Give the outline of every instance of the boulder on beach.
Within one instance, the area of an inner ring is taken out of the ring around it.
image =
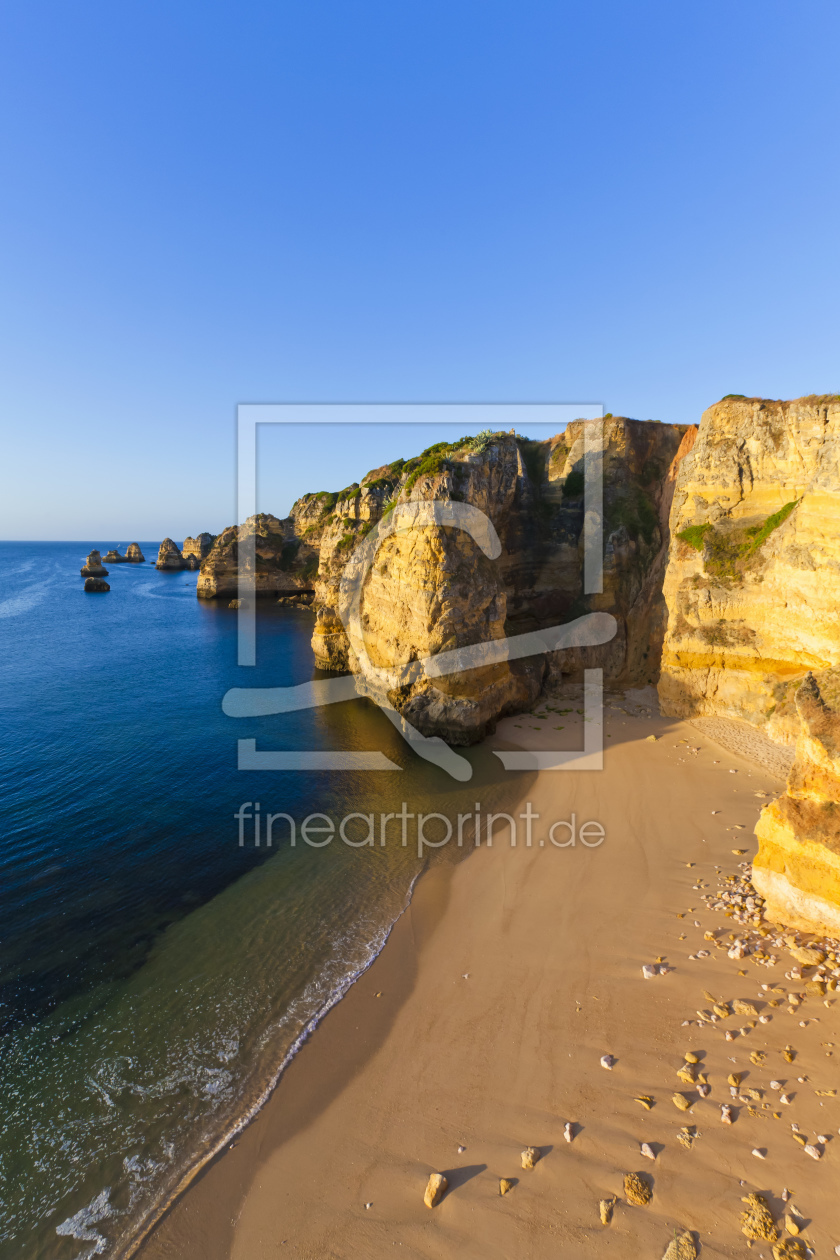
[[[696,1260],[698,1253],[692,1232],[686,1231],[673,1237],[663,1255],[662,1260]]]
[[[106,592],[110,591],[110,585],[100,577],[87,577],[84,584],[84,591],[90,593]]]
[[[652,1189],[647,1179],[633,1172],[624,1175],[624,1194],[628,1203],[638,1206],[646,1206],[652,1198]]]
[[[432,1173],[429,1178],[424,1195],[424,1203],[430,1209],[435,1207],[442,1199],[448,1188],[448,1183],[447,1179],[443,1174],[437,1173]]]
[[[85,563],[80,570],[81,575],[85,577],[101,577],[108,576],[108,571],[102,563],[100,552],[97,550],[92,550],[89,554]]]

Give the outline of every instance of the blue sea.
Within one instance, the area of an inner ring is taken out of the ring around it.
[[[79,570],[86,554],[134,539],[0,544],[0,716],[3,732],[0,795],[0,1009],[3,1032],[0,1099],[0,1256],[44,1260],[120,1256],[199,1166],[254,1114],[309,1031],[377,954],[424,864],[395,831],[384,847],[291,845],[281,824],[274,847],[240,845],[236,810],[247,800],[302,821],[309,813],[391,812],[402,805],[450,814],[497,797],[498,765],[486,749],[466,750],[476,774],[466,786],[414,757],[386,718],[366,699],[291,714],[238,721],[222,714],[221,699],[230,686],[293,685],[318,677],[309,645],[312,613],[262,600],[258,612],[258,665],[245,670],[236,664],[236,614],[225,605],[196,599],[196,572],[158,573],[149,562],[158,544],[141,541],[147,563],[109,566],[110,593],[85,595]],[[402,773],[238,772],[237,738],[256,738],[259,749],[381,749]],[[456,861],[467,852],[449,845],[431,860]]]

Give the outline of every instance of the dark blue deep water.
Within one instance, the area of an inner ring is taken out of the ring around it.
[[[0,1018],[3,1030],[0,1100],[0,1256],[59,1260],[118,1254],[197,1165],[258,1107],[305,1032],[377,953],[422,866],[413,848],[390,842],[384,847],[239,846],[234,813],[244,800],[295,816],[398,810],[402,801],[447,813],[492,792],[489,753],[470,751],[477,777],[465,788],[411,755],[386,719],[368,701],[358,700],[297,714],[241,721],[223,716],[220,700],[230,686],[299,684],[316,676],[309,644],[312,614],[265,601],[258,614],[258,666],[247,670],[236,665],[236,614],[225,605],[196,600],[196,572],[158,573],[149,565],[110,565],[110,593],[84,595],[78,569],[90,548],[116,545],[99,542],[0,543],[0,722]],[[239,772],[236,767],[236,738],[256,738],[258,748],[379,748],[402,767],[402,774]],[[148,561],[158,546],[141,542]]]

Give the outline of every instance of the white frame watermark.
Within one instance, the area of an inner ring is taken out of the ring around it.
[[[470,645],[393,667],[374,667],[366,651],[360,613],[363,586],[380,544],[393,534],[433,524],[466,531],[490,560],[499,557],[502,548],[494,526],[485,513],[470,504],[448,500],[415,499],[399,504],[370,531],[347,562],[340,586],[338,611],[361,672],[290,687],[229,689],[222,702],[226,715],[239,718],[291,712],[363,696],[373,700],[418,755],[442,768],[455,779],[467,782],[473,773],[471,763],[438,737],[425,737],[393,707],[387,692],[423,677],[432,678],[562,648],[596,646],[610,641],[616,633],[615,619],[605,612],[590,613],[570,623],[529,633]],[[555,433],[572,419],[584,419],[583,592],[589,596],[603,590],[603,408],[596,404],[545,404],[242,404],[237,413],[237,518],[241,523],[257,513],[256,433],[258,424],[450,424],[464,427],[496,421],[496,431],[523,421],[554,426]],[[494,751],[506,770],[557,769],[595,770],[603,767],[603,682],[601,669],[585,670],[583,750]],[[239,739],[238,768],[244,770],[309,770],[398,771],[402,768],[379,751],[257,750],[255,739]],[[247,667],[256,665],[256,534],[249,535],[238,545],[238,664]]]

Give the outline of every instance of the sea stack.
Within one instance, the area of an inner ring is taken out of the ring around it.
[[[87,560],[80,571],[81,575],[85,577],[103,577],[108,576],[108,571],[102,563],[100,552],[94,549],[89,554]]]
[[[126,552],[126,561],[132,563],[141,563],[146,560],[140,548],[139,544],[135,542],[129,545]]]
[[[186,567],[183,555],[173,540],[165,537],[160,546],[156,564],[156,568],[160,570],[180,570]]]
[[[217,536],[205,531],[194,537],[187,537],[184,541],[181,551],[184,558],[193,557],[198,563],[191,567],[197,568],[210,552]]]
[[[105,562],[115,564],[127,562],[127,557],[120,554],[117,549],[111,549],[106,554],[104,558]]]
[[[84,591],[88,593],[101,593],[110,591],[110,585],[100,577],[87,577],[84,584]]]

